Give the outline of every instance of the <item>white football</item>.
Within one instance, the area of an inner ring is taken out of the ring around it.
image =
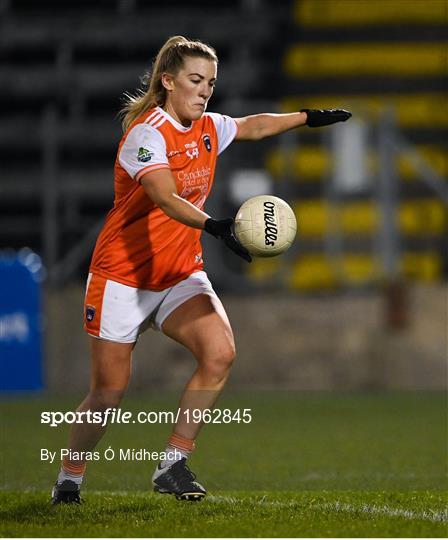
[[[248,199],[239,209],[235,219],[235,233],[239,241],[252,255],[260,257],[272,257],[280,254],[288,250],[295,238],[297,229],[297,223],[293,210],[283,199],[270,195],[262,195]]]

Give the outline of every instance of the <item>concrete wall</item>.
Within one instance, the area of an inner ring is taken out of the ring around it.
[[[238,357],[228,387],[241,388],[276,388],[310,390],[443,389],[447,384],[447,287],[417,286],[408,290],[409,320],[407,327],[400,331],[391,332],[386,330],[384,299],[380,294],[323,297],[315,298],[292,295],[284,296],[222,297],[234,330],[238,352]],[[46,331],[47,386],[53,392],[83,391],[88,388],[89,366],[87,339],[82,329],[83,291],[82,287],[71,287],[63,290],[48,292],[46,296]],[[194,361],[189,352],[159,333],[148,330],[141,338],[134,351],[132,390],[181,388],[194,368]]]

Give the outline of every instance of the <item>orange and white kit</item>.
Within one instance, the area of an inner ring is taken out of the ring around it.
[[[134,342],[145,324],[153,319],[153,327],[159,328],[167,314],[162,302],[175,298],[176,307],[195,294],[215,294],[203,270],[202,249],[200,242],[201,230],[186,226],[166,215],[148,196],[139,182],[144,173],[161,169],[170,169],[175,179],[178,194],[202,210],[212,187],[217,157],[237,136],[237,125],[233,118],[215,113],[206,113],[189,127],[184,127],[161,108],[157,107],[143,114],[132,123],[120,142],[115,163],[115,195],[114,204],[99,235],[91,261],[85,304],[85,329],[91,335],[120,342]],[[196,274],[202,279],[201,283],[194,279],[190,284],[198,287],[181,288],[181,284]],[[178,283],[182,290],[179,296],[174,294]]]
[[[217,157],[235,138],[237,131],[236,122],[232,118],[215,113],[206,113],[188,128],[184,127],[159,107],[144,114],[132,124],[121,140],[115,165],[115,196],[114,205],[98,238],[89,271],[94,274],[131,286],[153,290],[162,290],[174,285],[192,273],[203,268],[202,251],[200,240],[201,230],[186,226],[166,215],[147,195],[138,180],[147,172],[165,168],[170,169],[175,179],[178,194],[202,210],[212,186]]]

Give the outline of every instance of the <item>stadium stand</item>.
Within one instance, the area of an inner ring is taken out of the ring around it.
[[[289,112],[304,108],[344,107],[370,122],[369,151],[366,160],[372,185],[370,189],[344,197],[332,204],[328,199],[328,178],[333,165],[332,158],[324,139],[314,131],[300,130],[295,139],[290,138],[286,146],[273,145],[267,154],[266,167],[292,201],[299,224],[299,241],[289,255],[289,270],[281,269],[282,279],[292,287],[303,290],[363,285],[379,282],[384,278],[375,245],[381,224],[381,213],[376,186],[379,174],[379,158],[374,139],[376,123],[385,109],[393,111],[399,132],[435,173],[444,178],[448,176],[446,147],[448,124],[447,89],[447,3],[442,0],[414,1],[362,2],[355,0],[297,0],[293,6],[289,32],[285,32],[284,69],[284,94],[281,100],[281,111]],[[399,199],[395,217],[401,240],[400,274],[407,278],[428,281],[441,279],[446,271],[446,247],[447,219],[446,206],[428,186],[406,153],[399,151],[396,157]],[[250,270],[255,279],[268,282],[276,277],[278,261],[257,261]],[[343,249],[336,265],[326,250],[326,238],[336,227]]]

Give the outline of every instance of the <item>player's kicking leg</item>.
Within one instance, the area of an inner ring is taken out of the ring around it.
[[[90,339],[92,363],[91,384],[90,392],[76,411],[87,411],[87,410],[104,412],[109,408],[113,408],[118,406],[127,387],[131,369],[131,355],[134,344],[125,344],[92,338]],[[52,491],[52,504],[81,502],[80,490],[86,467],[86,460],[72,460],[67,458],[62,461],[60,473]],[[106,427],[98,423],[76,423],[72,425],[68,444],[68,448],[73,452],[92,451],[105,433]]]
[[[203,411],[213,407],[226,381],[235,356],[235,348],[232,330],[223,306],[218,298],[204,294],[200,294],[191,298],[181,305],[168,316],[162,325],[162,329],[165,334],[188,348],[194,355],[198,363],[197,368],[187,384],[179,404],[180,412],[179,419],[168,442],[166,451],[167,459],[158,465],[152,479],[155,492],[174,494],[178,499],[189,500],[201,500],[206,494],[204,487],[196,481],[196,475],[186,466],[186,461],[194,448],[194,441],[202,426],[202,422],[192,421],[192,411]]]

